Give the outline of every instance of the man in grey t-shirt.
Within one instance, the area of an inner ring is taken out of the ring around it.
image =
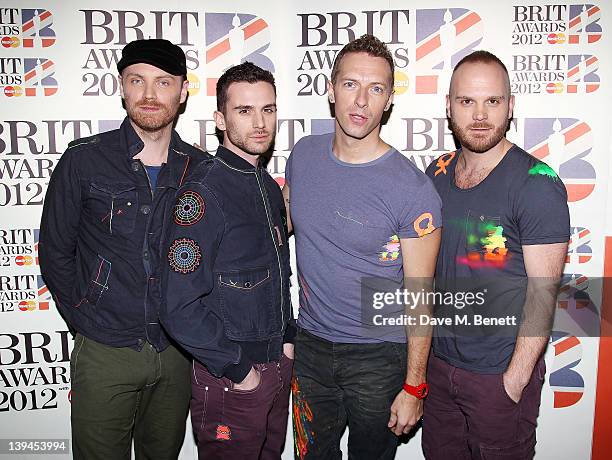
[[[381,329],[363,304],[364,280],[375,278],[399,286],[404,278],[432,278],[440,240],[441,210],[440,200],[430,180],[399,152],[385,143],[379,136],[382,115],[391,106],[393,95],[393,60],[386,46],[375,37],[365,35],[344,47],[336,57],[329,86],[329,98],[335,109],[335,132],[329,135],[305,137],[296,145],[287,164],[284,193],[289,211],[289,225],[295,232],[298,275],[300,286],[299,332],[296,338],[293,392],[296,457],[311,459],[341,458],[339,441],[347,423],[349,427],[349,457],[357,459],[392,459],[395,455],[398,435],[408,432],[422,416],[422,399],[427,393],[425,373],[431,338],[430,331],[406,337],[405,329]]]

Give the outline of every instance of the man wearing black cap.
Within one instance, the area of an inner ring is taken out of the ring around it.
[[[130,459],[132,437],[137,459],[177,459],[182,444],[190,395],[190,361],[171,344],[159,323],[158,314],[161,296],[159,285],[160,247],[165,219],[176,192],[194,167],[207,156],[183,141],[173,129],[180,107],[187,99],[186,59],[182,50],[164,39],[135,40],[125,47],[118,66],[121,95],[128,115],[119,129],[71,142],[51,177],[43,212],[39,247],[41,270],[60,312],[72,330],[76,332],[71,360],[71,384],[73,453],[75,459]]]

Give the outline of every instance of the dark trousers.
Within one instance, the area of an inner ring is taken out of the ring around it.
[[[115,348],[100,344],[77,333],[71,357],[71,414],[73,453],[74,459],[97,460],[112,460],[130,459],[133,436],[136,459],[172,460],[177,458],[183,442],[190,395],[189,372],[191,362],[172,345],[159,354],[148,342],[139,352],[129,348]]]
[[[394,459],[399,439],[388,428],[391,404],[401,389],[406,375],[406,344],[392,343],[358,344],[336,343],[324,340],[300,329],[296,338],[295,351],[294,381],[292,386],[295,458],[312,460],[325,459],[334,460],[342,458],[339,443],[345,427],[349,427],[348,455],[351,460]]]
[[[289,398],[293,361],[283,355],[279,361],[255,365],[261,374],[260,384],[253,390],[246,391],[236,390],[232,382],[227,378],[217,378],[210,374],[204,366],[194,360],[192,378],[191,419],[198,446],[198,456],[200,460],[279,460],[285,443],[288,415]]]
[[[541,390],[545,374],[545,364],[543,358],[536,364],[529,383],[525,388],[518,403],[514,402],[507,394],[503,385],[502,374],[479,374],[455,367],[436,357],[432,354],[429,361],[427,376],[430,388],[424,407],[422,444],[425,457],[429,460],[531,460],[535,453],[535,432],[539,410]]]

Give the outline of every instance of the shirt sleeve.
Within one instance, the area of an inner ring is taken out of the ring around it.
[[[441,200],[433,184],[429,178],[421,174],[421,183],[407,193],[404,199],[406,203],[400,216],[398,234],[399,238],[412,238],[425,236],[437,228],[442,227]]]
[[[516,207],[515,211],[520,235],[521,245],[549,244],[569,241],[570,232],[570,221],[567,200],[567,192],[561,179],[544,163],[539,163],[530,169],[527,179],[517,191]]]
[[[212,295],[215,281],[213,271],[219,246],[224,233],[225,221],[223,213],[214,195],[202,184],[189,184],[179,189],[168,232],[165,239],[166,256],[162,263],[162,285],[165,295],[160,311],[160,318],[168,333],[214,375],[218,377],[226,376],[235,382],[242,382],[253,365],[239,345],[226,337],[222,318],[217,304]]]

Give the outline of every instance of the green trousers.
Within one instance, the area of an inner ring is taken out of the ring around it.
[[[129,348],[115,348],[103,345],[77,333],[71,359],[71,414],[73,458],[91,460],[115,460],[130,459],[133,438],[136,460],[154,459],[158,460],[177,459],[184,439],[186,419],[191,395],[190,380],[190,360],[172,346],[159,353],[147,342],[139,352]]]

